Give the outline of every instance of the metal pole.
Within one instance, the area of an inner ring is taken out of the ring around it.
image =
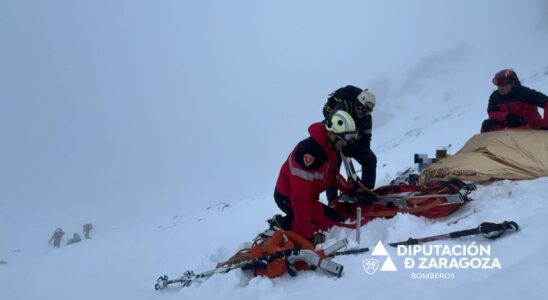
[[[356,241],[359,245],[360,243],[361,223],[362,221],[361,207],[357,207],[356,212]]]
[[[354,181],[351,183],[358,183],[360,179],[359,178],[357,175],[353,165],[352,159],[350,157],[346,157],[342,152],[339,152],[349,180],[350,180]]]

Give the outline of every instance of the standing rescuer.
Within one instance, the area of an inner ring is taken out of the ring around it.
[[[483,121],[481,129],[482,133],[490,131],[501,130],[508,128],[539,129],[548,130],[548,97],[542,93],[521,85],[521,83],[515,71],[511,69],[504,69],[496,73],[492,81],[497,88],[490,96],[487,110],[489,118]],[[544,109],[544,118],[542,118],[538,111],[539,107]]]
[[[376,176],[377,158],[371,148],[372,128],[372,112],[376,102],[376,97],[372,92],[367,89],[363,90],[362,89],[351,85],[347,85],[336,90],[330,95],[323,108],[323,115],[326,120],[330,118],[331,114],[335,111],[343,110],[351,115],[356,124],[357,136],[355,140],[349,143],[342,150],[343,154],[356,160],[361,166],[362,174],[361,181],[368,189],[374,189],[376,180]],[[333,188],[329,188],[326,192],[327,199],[330,201],[337,197],[337,190]],[[340,168],[341,162],[340,156],[337,163]]]
[[[275,223],[285,230],[291,230],[315,243],[322,242],[323,236],[320,232],[333,226],[335,222],[345,222],[343,218],[333,209],[321,203],[318,196],[328,188],[333,186],[345,193],[351,192],[354,188],[339,172],[337,165],[337,152],[355,139],[357,134],[354,119],[346,112],[341,110],[333,113],[327,122],[311,124],[308,129],[310,136],[298,143],[281,168],[275,189],[274,198],[279,208],[287,214],[283,218],[277,214]]]
[[[57,228],[54,232],[48,243],[51,244],[53,240],[53,247],[56,248],[60,248],[62,237],[63,237],[65,233],[61,228]]]

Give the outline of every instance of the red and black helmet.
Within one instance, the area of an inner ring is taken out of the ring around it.
[[[496,73],[492,81],[494,85],[498,86],[510,84],[514,84],[519,85],[520,83],[517,75],[514,70],[510,69],[504,69]]]

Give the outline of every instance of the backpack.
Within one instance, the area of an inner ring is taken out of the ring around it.
[[[227,261],[218,264],[216,268],[228,268],[235,265],[242,265],[241,270],[249,271],[255,276],[265,276],[271,278],[282,276],[287,272],[290,276],[295,276],[299,271],[320,269],[336,276],[341,276],[343,268],[343,266],[325,258],[347,244],[347,240],[340,241],[325,249],[315,250],[313,244],[305,238],[294,232],[290,231],[276,230],[277,231],[268,230],[263,233],[258,235],[251,248],[242,249]]]
[[[303,237],[291,231],[276,230],[270,237],[262,239],[251,246],[250,258],[254,260],[261,260],[262,257],[274,255],[277,253],[284,253],[291,254],[291,250],[299,249],[314,250],[314,247],[312,243]],[[288,265],[286,259],[286,255],[277,255],[281,257],[272,257],[271,260],[262,265],[254,268],[254,276],[266,276],[270,278],[278,277],[284,274],[288,271],[292,272],[295,271],[308,270],[309,266],[302,262],[298,262],[295,266],[295,268],[288,269]]]

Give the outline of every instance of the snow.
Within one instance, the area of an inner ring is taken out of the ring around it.
[[[411,280],[411,271],[403,269],[403,259],[396,255],[396,248],[386,247],[398,268],[398,272],[366,274],[362,267],[362,261],[371,257],[370,253],[337,257],[335,261],[346,266],[342,278],[336,278],[321,272],[304,272],[293,278],[287,275],[277,279],[254,278],[238,270],[212,277],[203,283],[184,288],[174,285],[164,291],[156,292],[153,287],[156,277],[165,274],[175,278],[188,268],[198,272],[208,270],[240,249],[265,227],[264,219],[276,212],[268,196],[233,201],[225,209],[203,207],[194,213],[167,220],[146,221],[139,225],[105,228],[98,225],[92,232],[92,239],[58,249],[47,248],[44,242],[33,245],[41,250],[34,253],[24,248],[18,253],[2,253],[2,258],[9,263],[0,267],[2,299],[95,299],[103,297],[117,299],[281,299],[287,297],[314,297],[319,298],[342,297],[346,299],[378,299],[410,296],[436,300],[441,295],[449,299],[460,299],[467,297],[497,298],[525,296],[540,300],[548,288],[543,284],[548,264],[546,254],[548,225],[543,213],[548,207],[544,197],[548,192],[548,178],[541,179],[519,182],[506,181],[480,187],[472,194],[475,200],[465,209],[477,212],[452,224],[453,216],[438,220],[431,220],[410,215],[399,215],[394,218],[373,220],[361,229],[362,240],[360,245],[353,241],[355,231],[336,227],[328,232],[326,246],[344,237],[351,238],[350,246],[375,246],[378,241],[389,242],[405,240],[410,237],[421,237],[476,227],[482,222],[516,221],[521,227],[519,232],[506,234],[496,241],[490,241],[478,236],[433,243],[439,245],[491,245],[493,255],[499,259],[503,268],[499,270],[451,270],[442,272],[455,273],[456,278],[445,280]]]
[[[372,247],[382,240],[399,271],[366,274],[361,261],[372,258],[371,253],[337,257],[333,260],[345,266],[341,279],[316,270],[274,279],[256,278],[237,270],[185,288],[174,285],[163,291],[153,291],[156,278],[165,274],[175,279],[187,270],[208,271],[246,245],[267,226],[264,220],[279,212],[272,195],[278,170],[294,145],[306,136],[306,126],[319,119],[325,96],[335,88],[349,83],[370,88],[378,97],[374,114],[373,148],[378,158],[377,186],[386,184],[400,172],[413,165],[413,153],[435,154],[435,149],[446,148],[451,155],[479,130],[491,91],[490,76],[503,67],[514,67],[525,85],[548,94],[547,19],[546,2],[484,1],[420,1],[421,5],[385,1],[381,3],[349,1],[345,4],[311,2],[256,5],[255,1],[242,1],[234,6],[206,1],[201,4],[113,4],[107,15],[101,7],[72,2],[66,11],[58,4],[32,6],[28,1],[16,1],[0,10],[1,19],[12,26],[0,34],[1,79],[0,99],[9,99],[0,113],[2,144],[0,183],[0,262],[0,299],[301,299],[389,299],[399,297],[418,299],[512,298],[543,299],[548,290],[545,280],[548,270],[547,177],[529,181],[504,181],[482,186],[470,196],[475,200],[448,218],[433,220],[406,215],[374,220],[361,228],[361,244],[356,244],[354,230],[334,228],[327,233],[326,245],[348,237],[351,247]],[[386,243],[473,228],[486,221],[516,220],[521,229],[493,241],[477,236],[429,244],[491,246],[492,256],[501,260],[501,270],[466,269],[443,271],[455,274],[453,279],[411,279],[413,271],[404,268],[404,258]],[[56,227],[63,227],[66,238],[81,232],[83,223],[92,223],[91,239],[55,250],[46,243]],[[349,16],[335,22],[325,22],[340,14]],[[517,24],[500,29],[509,17]],[[192,130],[197,123],[203,124],[202,130]]]

